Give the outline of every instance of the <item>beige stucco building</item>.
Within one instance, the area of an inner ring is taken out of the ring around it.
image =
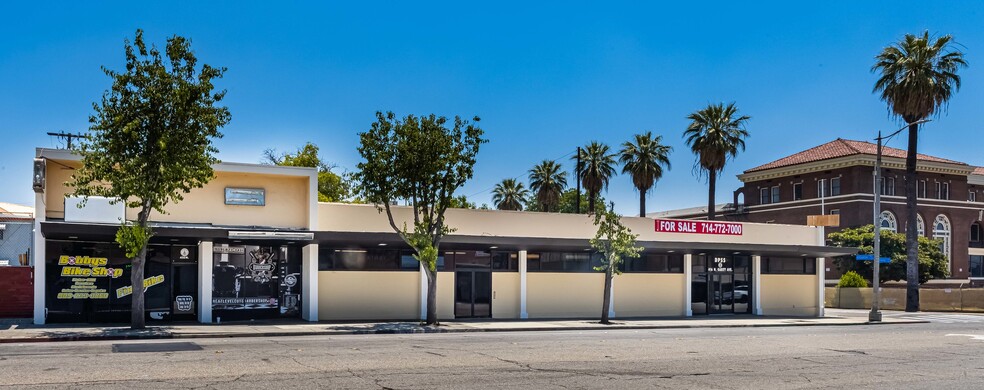
[[[155,233],[145,274],[148,319],[155,320],[194,319],[204,323],[255,318],[296,317],[311,321],[374,320],[415,320],[425,315],[427,280],[409,249],[392,230],[385,215],[372,205],[317,203],[316,169],[222,163],[215,165],[216,178],[152,219]],[[818,316],[823,310],[822,258],[853,253],[853,249],[823,247],[821,228],[770,224],[660,220],[624,216],[623,221],[637,236],[644,255],[626,262],[622,274],[614,278],[610,312],[615,318],[744,313],[759,315]],[[591,216],[570,214],[454,209],[447,211],[447,223],[456,230],[442,242],[439,258],[437,312],[440,319],[471,318],[510,319],[599,317],[603,309],[603,274],[592,269],[599,261],[588,242],[595,232]],[[64,150],[38,149],[36,167],[44,179],[36,183],[36,225],[35,322],[122,321],[129,317],[128,262],[112,241],[120,219],[132,219],[134,212],[106,199],[90,198],[83,206],[64,184],[79,165],[79,158]],[[409,207],[394,207],[398,225],[411,217]]]

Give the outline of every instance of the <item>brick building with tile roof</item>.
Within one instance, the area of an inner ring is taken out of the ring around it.
[[[717,206],[722,220],[792,224],[807,224],[807,215],[840,214],[840,227],[828,228],[828,232],[848,227],[862,226],[873,222],[875,143],[838,139],[747,170],[738,176],[744,186],[734,191],[734,202]],[[984,190],[984,167],[977,167],[961,162],[919,153],[917,162],[918,228],[920,235],[943,240],[943,249],[949,259],[951,279],[971,279],[974,283],[984,283]],[[905,232],[905,150],[883,146],[882,182],[878,187],[882,195],[881,225],[884,229]],[[649,214],[654,217],[706,219],[706,207]],[[828,279],[840,276],[828,259]]]

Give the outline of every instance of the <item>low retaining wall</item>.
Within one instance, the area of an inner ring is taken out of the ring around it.
[[[920,310],[929,311],[951,311],[984,312],[984,288],[952,288],[934,289],[920,288]],[[873,288],[850,288],[828,287],[825,290],[825,306],[829,308],[860,309],[867,309],[871,307]],[[890,310],[905,310],[906,292],[905,288],[881,288],[881,309]]]
[[[33,267],[0,267],[0,318],[29,318],[33,317]]]

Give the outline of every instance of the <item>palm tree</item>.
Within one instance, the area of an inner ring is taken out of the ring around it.
[[[948,35],[933,39],[925,32],[920,36],[906,34],[902,40],[886,47],[875,57],[876,62],[871,71],[881,74],[872,91],[881,94],[881,99],[887,103],[890,111],[908,123],[908,141],[905,176],[907,212],[906,237],[907,267],[907,290],[906,311],[919,311],[917,222],[916,175],[918,126],[921,121],[934,114],[938,115],[940,108],[945,106],[961,83],[957,70],[967,66],[962,52],[951,47],[952,37]]]
[[[558,208],[560,201],[561,194],[567,185],[567,172],[563,172],[560,164],[551,160],[545,160],[535,166],[529,172],[530,188],[535,194],[537,203],[540,207],[542,211],[553,211]]]
[[[610,152],[610,146],[593,140],[590,144],[580,150],[580,159],[581,161],[580,172],[577,172],[583,186],[588,193],[589,209],[589,213],[595,212],[595,201],[602,189],[607,189],[611,178],[615,173],[614,165],[615,165],[614,154]],[[577,159],[576,155],[573,159]]]
[[[630,174],[635,187],[640,193],[640,217],[646,217],[646,195],[663,175],[664,169],[669,170],[671,166],[668,156],[673,147],[662,144],[662,136],[653,136],[650,131],[643,134],[634,135],[635,143],[623,142],[619,161],[623,164],[622,173]]]
[[[708,205],[708,220],[715,220],[714,204],[716,179],[728,160],[737,156],[738,152],[744,150],[745,146],[744,139],[749,135],[744,127],[750,116],[740,115],[733,101],[726,106],[722,103],[716,105],[711,103],[705,108],[692,113],[687,118],[692,121],[683,134],[687,143],[696,156],[695,169],[707,173],[709,186]]]
[[[502,210],[510,210],[517,211],[522,210],[522,205],[528,194],[528,190],[524,188],[524,184],[513,179],[505,179],[496,185],[493,190],[493,196],[492,200],[497,209]]]

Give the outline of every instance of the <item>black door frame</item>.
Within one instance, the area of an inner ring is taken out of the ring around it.
[[[455,318],[492,318],[491,302],[492,288],[491,281],[492,273],[490,269],[463,269],[455,271],[455,283],[454,312]],[[489,311],[487,316],[477,316],[475,313],[476,297],[477,296],[476,291],[477,286],[476,279],[476,275],[481,273],[482,274],[488,274],[490,280],[488,292],[489,299]],[[470,298],[469,303],[470,311],[469,309],[470,315],[464,316],[459,316],[458,313],[457,306],[460,301],[459,296],[458,284],[460,275],[466,273],[468,274],[467,280],[470,288]]]
[[[714,272],[708,274],[708,306],[707,313],[712,315],[717,314],[734,314],[734,304],[733,300],[734,292],[734,271],[730,272]],[[724,285],[722,279],[726,277],[730,279],[730,286],[731,300],[726,303],[726,293],[728,292],[725,288],[718,289],[718,287]],[[728,306],[728,309],[722,309],[723,306]]]
[[[753,277],[754,273],[753,266],[750,255],[740,254],[732,254],[706,253],[704,266],[705,271],[699,274],[704,276],[706,281],[705,292],[705,310],[704,315],[727,314],[743,314],[750,313],[753,300]],[[737,265],[736,258],[740,256],[748,258],[748,263],[745,268],[746,269],[745,280],[748,286],[747,310],[740,312],[735,312],[735,295],[734,291],[737,283],[736,274]],[[724,291],[721,291],[720,296],[721,303],[715,304],[715,287],[720,277],[726,275],[730,277],[730,309],[720,310],[716,308],[722,306],[725,296]],[[729,271],[711,271],[711,265],[714,257],[724,257],[728,258],[731,266]]]

